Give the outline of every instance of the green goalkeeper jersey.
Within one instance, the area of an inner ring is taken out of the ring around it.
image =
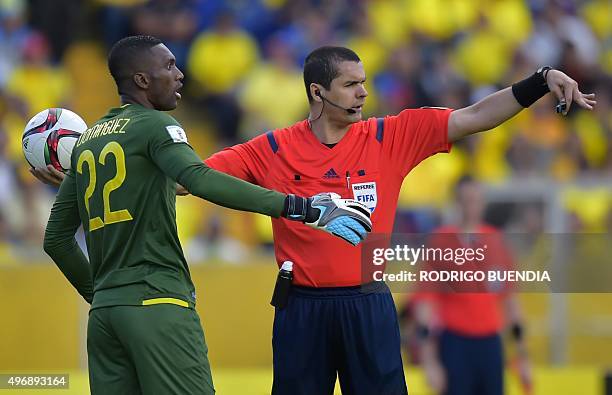
[[[168,114],[134,104],[128,104],[112,110],[82,134],[74,146],[70,170],[63,181],[51,213],[45,236],[45,249],[70,281],[94,308],[115,305],[136,305],[168,302],[190,306],[195,304],[194,288],[177,233],[175,214],[176,181],[193,194],[227,207],[256,212],[278,217],[282,211],[285,195],[253,185],[215,171],[207,167],[188,145],[187,138],[179,123]],[[75,243],[74,234],[81,222],[85,233],[90,264]]]

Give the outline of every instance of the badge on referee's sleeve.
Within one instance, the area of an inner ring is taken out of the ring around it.
[[[353,193],[353,198],[359,202],[367,206],[372,213],[375,209],[377,204],[377,197],[376,182],[372,181],[373,182],[356,183],[351,185]]]

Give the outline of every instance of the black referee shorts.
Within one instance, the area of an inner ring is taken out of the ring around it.
[[[407,391],[400,351],[400,335],[394,302],[387,285],[381,282],[358,287],[319,288],[293,287],[286,308],[276,310],[273,332],[273,352],[274,372],[273,395],[333,395],[336,377],[338,375],[343,395],[406,395]]]

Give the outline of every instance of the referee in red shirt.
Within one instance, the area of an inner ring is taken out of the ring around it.
[[[373,232],[391,233],[399,190],[405,176],[424,159],[439,152],[448,152],[453,142],[474,133],[494,128],[551,91],[565,103],[565,114],[573,102],[590,110],[595,103],[594,96],[581,93],[575,81],[560,71],[543,68],[524,80],[488,96],[471,106],[453,111],[439,108],[407,109],[396,115],[362,120],[362,109],[368,94],[365,88],[366,75],[360,59],[352,50],[341,47],[322,47],[311,52],[304,62],[304,81],[311,112],[308,118],[291,126],[267,132],[245,143],[227,148],[205,161],[211,167],[256,184],[283,192],[309,196],[323,191],[336,192],[344,198],[353,198],[367,205],[372,212]],[[394,303],[387,286],[383,282],[361,286],[361,247],[353,247],[322,233],[283,219],[272,219],[276,260],[279,265],[288,260],[294,262],[294,284],[287,306],[276,310],[273,331],[274,395],[332,395],[337,376],[344,395],[399,395],[407,393],[400,352],[400,338]]]
[[[437,394],[452,395],[503,395],[503,351],[501,333],[506,326],[511,329],[517,348],[517,363],[524,389],[531,388],[531,373],[523,331],[522,318],[517,300],[508,283],[504,284],[470,281],[451,285],[443,283],[425,287],[411,298],[417,325],[417,335],[421,348],[421,361],[429,383]],[[443,226],[433,231],[429,245],[433,248],[451,249],[488,247],[484,261],[466,262],[454,269],[467,271],[482,270],[514,270],[512,255],[498,230],[483,222],[484,200],[480,185],[470,177],[464,177],[457,183],[456,198],[459,211],[459,220],[457,224]],[[435,270],[447,267],[431,262],[430,269]]]

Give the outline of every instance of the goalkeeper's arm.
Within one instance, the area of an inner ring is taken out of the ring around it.
[[[371,230],[369,210],[359,203],[341,198],[335,194],[332,199],[329,194],[324,200],[320,194],[312,198],[305,198],[281,193],[258,186],[217,171],[205,165],[187,144],[169,143],[158,147],[154,160],[162,171],[194,195],[222,206],[238,210],[255,212],[277,218],[281,217],[302,222],[342,238],[355,246],[365,238],[365,234]]]

